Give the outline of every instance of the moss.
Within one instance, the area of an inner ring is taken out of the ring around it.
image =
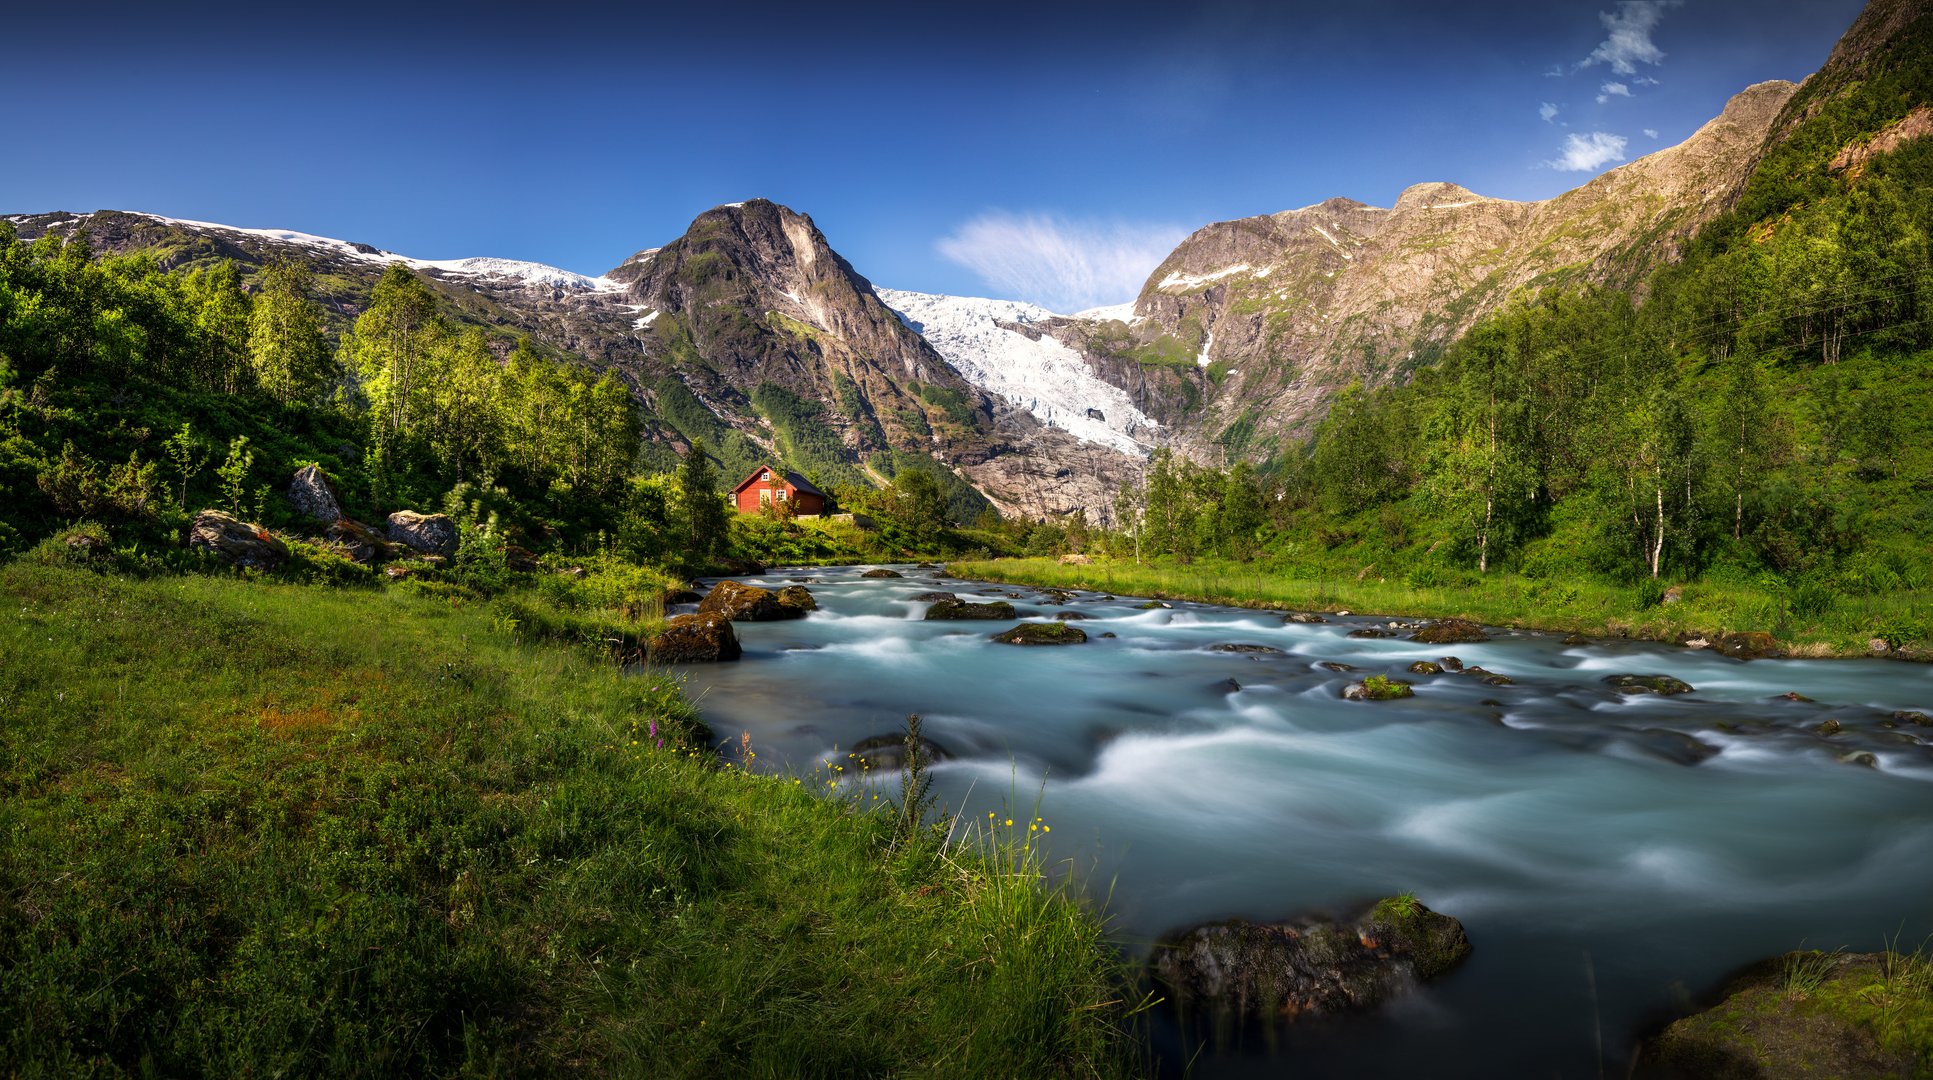
[[[1009,630],[992,636],[992,641],[1008,644],[1027,646],[1078,644],[1087,642],[1087,635],[1082,629],[1060,622],[1043,623],[1022,623]]]

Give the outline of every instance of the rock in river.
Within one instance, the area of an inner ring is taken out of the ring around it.
[[[1431,911],[1408,896],[1382,901],[1356,919],[1342,921],[1310,917],[1279,924],[1259,924],[1240,919],[1198,927],[1158,943],[1151,965],[1155,976],[1181,1007],[1255,1019],[1288,1018],[1374,1007],[1454,968],[1471,950],[1466,934],[1457,919]]]
[[[788,585],[777,591],[777,600],[780,606],[796,612],[801,617],[806,613],[817,609],[817,602],[809,590],[799,585]]]
[[[1679,679],[1666,675],[1619,674],[1605,677],[1602,681],[1615,689],[1618,693],[1627,695],[1652,694],[1667,696],[1692,692],[1695,688]]]
[[[1215,652],[1254,655],[1281,655],[1283,650],[1273,647],[1259,644],[1243,643],[1219,643],[1209,646],[1209,651]]]
[[[860,575],[862,578],[875,579],[898,578],[904,577],[899,572],[883,568],[879,568],[866,571]]]
[[[646,643],[646,655],[652,663],[686,663],[736,660],[742,655],[742,650],[729,619],[719,613],[700,613],[675,616],[666,622],[665,629]]]
[[[1012,604],[1006,601],[996,601],[988,603],[978,603],[963,601],[954,596],[932,602],[924,617],[927,620],[1006,620],[1015,618],[1015,610]]]
[[[1022,623],[1009,630],[992,636],[994,642],[1027,646],[1064,645],[1083,643],[1087,642],[1087,635],[1081,628],[1058,622],[1043,623]]]
[[[733,621],[773,621],[804,617],[806,609],[782,603],[779,595],[767,589],[728,580],[716,584],[699,605],[699,614],[716,614]]]
[[[1447,618],[1436,621],[1413,634],[1410,640],[1427,644],[1452,644],[1488,641],[1489,636],[1480,625],[1465,619]]]

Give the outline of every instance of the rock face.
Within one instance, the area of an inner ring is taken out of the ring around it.
[[[1007,644],[1027,646],[1068,645],[1087,642],[1087,635],[1082,629],[1059,622],[1048,623],[1023,623],[1009,630],[992,636],[993,641]]]
[[[255,569],[270,570],[280,567],[289,558],[289,550],[283,542],[258,525],[243,522],[224,512],[205,509],[196,516],[188,531],[188,543],[191,548],[213,554],[234,566]]]
[[[1012,604],[1006,601],[996,601],[988,603],[966,602],[950,596],[933,602],[924,615],[925,620],[1007,620],[1015,618],[1015,610]]]
[[[450,558],[455,556],[459,543],[459,534],[454,521],[445,514],[426,514],[405,510],[390,514],[388,518],[388,538],[421,554]]]
[[[803,617],[810,608],[782,603],[780,595],[768,589],[728,580],[716,584],[700,603],[698,613],[702,615],[718,615],[730,621],[774,621]]]
[[[325,533],[327,539],[340,545],[354,562],[367,565],[384,561],[393,554],[392,544],[372,527],[353,519],[339,518],[330,524]]]
[[[1831,1077],[1854,1080],[1917,1076],[1916,1062],[1880,1047],[1868,1025],[1856,1022],[1862,1011],[1875,1021],[1880,1007],[1861,997],[1862,991],[1880,991],[1885,986],[1885,965],[1882,955],[1796,953],[1749,968],[1726,986],[1722,1003],[1674,1023],[1642,1047],[1633,1076],[1663,1080],[1781,1080],[1788,1077]],[[1795,971],[1812,987],[1801,992],[1790,989]]]
[[[1158,944],[1152,962],[1153,974],[1183,1009],[1199,1009],[1251,1019],[1284,1019],[1374,1007],[1452,969],[1467,956],[1471,948],[1460,922],[1407,898],[1384,900],[1354,920],[1307,918],[1279,924],[1261,924],[1238,919],[1195,928]]]
[[[698,613],[675,616],[666,623],[665,629],[646,643],[645,652],[652,663],[693,663],[737,660],[743,653],[729,619],[717,614]]]
[[[297,471],[292,477],[287,494],[291,506],[297,514],[319,524],[329,525],[342,518],[343,514],[338,493],[333,482],[318,466],[311,464]]]
[[[1436,621],[1413,634],[1411,640],[1427,644],[1455,644],[1488,641],[1489,636],[1480,625],[1470,621],[1456,618],[1447,618]]]

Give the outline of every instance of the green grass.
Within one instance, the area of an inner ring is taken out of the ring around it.
[[[993,850],[891,846],[892,815],[862,811],[846,783],[755,775],[719,765],[680,689],[660,672],[625,675],[591,649],[519,643],[487,603],[398,589],[335,589],[200,575],[137,580],[18,562],[0,570],[0,1075],[456,1074],[1098,1076],[1132,1071],[1118,1027],[1119,965],[1097,922],[1066,890],[1043,887],[1039,865],[992,862]]]
[[[1865,655],[1872,637],[1896,633],[1891,627],[1913,626],[1908,641],[1925,647],[1925,612],[1933,609],[1933,589],[1906,589],[1866,596],[1836,596],[1825,610],[1797,615],[1786,598],[1754,584],[1693,582],[1685,586],[1681,603],[1659,604],[1646,590],[1593,579],[1558,580],[1498,572],[1435,586],[1379,576],[1373,563],[1354,573],[1271,573],[1250,564],[1206,559],[1182,566],[1169,560],[1143,562],[1097,556],[1091,565],[1063,565],[1051,557],[951,562],[947,569],[956,576],[1002,582],[1088,589],[1124,595],[1196,600],[1249,608],[1352,612],[1381,615],[1467,618],[1488,625],[1673,641],[1678,635],[1746,631],[1769,631],[1794,655]]]

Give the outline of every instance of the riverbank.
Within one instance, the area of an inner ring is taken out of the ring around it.
[[[1434,587],[1378,578],[1371,566],[1364,574],[1316,579],[1275,575],[1241,563],[1207,559],[1186,565],[1151,561],[1143,563],[1096,556],[1087,564],[1068,564],[1052,558],[1021,558],[951,562],[947,572],[959,577],[1014,584],[1070,588],[1261,609],[1469,619],[1485,624],[1606,638],[1675,641],[1730,632],[1760,631],[1772,634],[1787,654],[1804,657],[1898,656],[1927,660],[1925,612],[1933,609],[1933,590],[1903,591],[1883,595],[1832,598],[1824,611],[1795,612],[1790,598],[1751,583],[1689,583],[1668,603],[1657,594],[1595,581],[1557,581],[1496,572],[1475,585]]]
[[[813,781],[721,767],[680,684],[660,674],[626,675],[590,648],[527,642],[515,622],[474,597],[371,585],[331,587],[198,574],[135,578],[17,561],[0,575],[0,1003],[0,1073],[25,1075],[599,1073],[654,1075],[1129,1075],[1136,1053],[1119,1032],[1119,959],[1078,899],[967,853],[893,847],[891,817],[809,789]]]

